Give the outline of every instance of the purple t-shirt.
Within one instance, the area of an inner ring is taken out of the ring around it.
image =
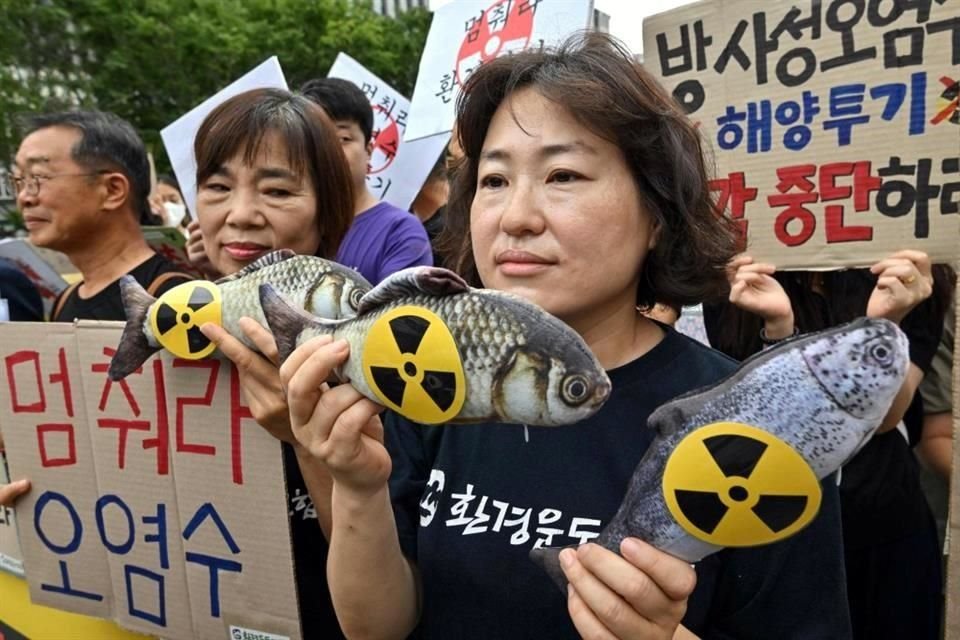
[[[338,250],[336,262],[359,271],[373,286],[393,273],[411,266],[433,266],[431,246],[426,232],[422,224],[416,216],[386,202],[381,202],[356,216]]]

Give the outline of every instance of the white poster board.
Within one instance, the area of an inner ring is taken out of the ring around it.
[[[340,52],[328,73],[328,77],[349,80],[358,86],[369,99],[374,116],[373,147],[366,181],[368,189],[380,200],[384,200],[407,211],[450,138],[446,132],[413,141],[404,141],[410,107],[410,103],[404,96],[348,55]]]

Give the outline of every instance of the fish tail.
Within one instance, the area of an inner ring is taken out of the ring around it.
[[[559,559],[560,552],[567,548],[576,548],[571,546],[559,548],[555,547],[550,548],[546,547],[532,549],[529,553],[531,560],[543,568],[556,585],[558,586],[563,594],[567,594],[567,589],[568,581],[561,567]]]
[[[300,336],[307,328],[316,330],[318,334],[333,333],[332,323],[326,323],[304,311],[291,305],[268,283],[264,283],[259,286],[260,305],[269,328],[274,337],[278,351],[280,362],[284,362],[296,348]]]
[[[110,380],[119,381],[143,365],[148,358],[161,349],[150,345],[144,329],[149,309],[156,301],[132,276],[126,275],[120,278],[121,297],[127,320],[116,353],[112,358],[108,373]]]

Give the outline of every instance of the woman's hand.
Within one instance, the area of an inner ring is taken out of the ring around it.
[[[186,245],[186,251],[189,262],[198,269],[206,276],[212,279],[217,279],[221,276],[213,266],[205,252],[202,233],[198,222],[194,220],[187,225],[188,238]]]
[[[334,492],[346,490],[354,494],[371,495],[386,485],[392,467],[390,457],[384,445],[382,424],[378,415],[384,408],[367,399],[348,383],[331,388],[326,383],[334,369],[347,360],[350,345],[342,339],[333,343],[329,337],[323,336],[309,341],[295,350],[280,369],[280,377],[287,394],[293,432],[300,445],[327,466],[335,483]]]
[[[750,256],[742,255],[733,259],[727,266],[727,276],[731,287],[729,298],[731,303],[744,310],[759,316],[764,320],[764,331],[769,339],[776,339],[788,337],[794,332],[794,316],[790,300],[780,283],[772,277],[776,270],[774,265],[763,263],[754,263]]]
[[[899,324],[910,311],[931,295],[933,281],[929,257],[923,251],[903,250],[894,253],[871,267],[870,272],[878,276],[877,283],[868,301],[866,316],[873,318],[885,318]]]
[[[30,482],[26,479],[21,479],[8,484],[0,484],[0,507],[12,507],[16,499],[30,490]]]
[[[201,330],[237,368],[241,384],[253,418],[272,435],[281,441],[296,445],[296,441],[291,430],[288,408],[278,369],[279,356],[273,336],[255,321],[249,318],[241,318],[239,324],[244,333],[257,347],[260,353],[256,353],[219,326],[209,323],[202,325]]]
[[[568,594],[568,611],[579,633],[585,638],[610,639],[631,639],[635,638],[672,639],[686,611],[687,601],[696,583],[696,574],[690,565],[635,538],[626,538],[621,544],[622,557],[596,544],[590,544],[562,551],[560,557],[562,568],[569,581]]]

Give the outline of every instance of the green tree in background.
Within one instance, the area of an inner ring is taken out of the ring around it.
[[[0,0],[0,165],[13,155],[20,137],[15,120],[19,114],[80,106],[112,111],[134,124],[154,153],[161,171],[168,166],[158,130],[273,54],[278,56],[289,86],[294,89],[310,78],[325,76],[339,50],[346,52],[406,95],[412,94],[418,64],[432,15],[424,9],[412,9],[396,19],[378,15],[362,0],[37,0]]]

